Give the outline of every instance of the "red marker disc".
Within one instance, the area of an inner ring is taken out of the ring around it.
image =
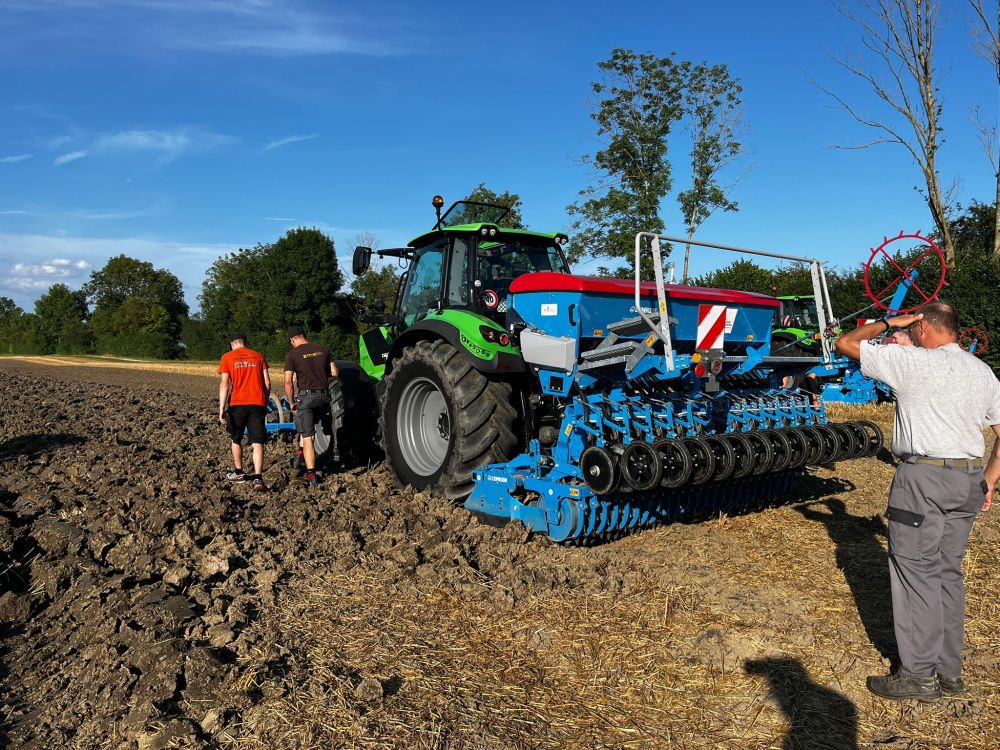
[[[945,284],[946,265],[943,252],[934,241],[915,233],[907,234],[901,232],[898,236],[885,239],[883,243],[872,250],[871,256],[864,265],[864,276],[863,280],[867,296],[873,301],[876,306],[884,310],[891,310],[882,300],[894,292],[897,286],[905,280],[909,282],[912,291],[917,293],[918,301],[915,305],[893,311],[899,313],[908,313],[935,299]],[[917,240],[928,246],[914,261],[904,268],[886,249],[892,243],[907,239]],[[872,290],[869,274],[873,262],[877,257],[886,258],[899,274],[877,293]],[[918,273],[919,280],[912,278],[912,273],[916,269]],[[936,276],[936,286],[932,285]],[[933,292],[927,292],[933,287]]]

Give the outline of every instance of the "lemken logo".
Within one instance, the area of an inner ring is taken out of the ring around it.
[[[654,308],[650,307],[642,306],[641,308],[642,312],[651,315],[655,313]],[[632,305],[629,310],[632,313],[636,313],[637,309],[635,305]]]
[[[506,484],[507,482],[506,477],[493,475],[489,475],[487,478],[488,481],[498,483],[502,483]]]

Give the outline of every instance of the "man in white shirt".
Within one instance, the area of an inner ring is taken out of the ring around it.
[[[953,307],[940,301],[925,304],[919,313],[875,321],[846,334],[837,343],[837,351],[860,362],[862,374],[890,385],[897,400],[892,450],[900,461],[888,496],[889,557],[894,626],[900,663],[895,674],[868,678],[868,688],[880,697],[933,702],[944,694],[955,695],[965,691],[962,670],[965,595],[961,564],[976,513],[988,510],[1000,472],[1000,439],[996,443],[983,473],[983,430],[987,423],[1000,438],[1000,384],[990,367],[958,346],[958,317]],[[870,340],[891,329],[907,329],[915,346],[879,345]]]

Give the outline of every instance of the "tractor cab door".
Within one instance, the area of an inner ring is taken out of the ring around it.
[[[448,244],[447,237],[417,249],[409,266],[399,306],[398,318],[401,329],[409,327],[435,309],[442,300],[442,292],[446,251]]]

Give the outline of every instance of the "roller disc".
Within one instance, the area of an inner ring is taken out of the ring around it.
[[[884,436],[882,430],[876,423],[869,420],[861,420],[856,423],[868,433],[868,438],[863,455],[870,457],[876,455],[883,446],[884,442]]]
[[[682,439],[683,444],[691,456],[693,468],[691,483],[695,485],[701,484],[712,478],[715,472],[715,456],[709,444],[701,437],[690,437]]]
[[[746,432],[742,435],[750,442],[753,447],[754,457],[754,465],[752,473],[755,476],[763,474],[770,470],[775,458],[774,451],[771,442],[759,431]]]
[[[715,469],[713,477],[715,481],[724,481],[730,478],[733,474],[736,468],[736,459],[735,452],[731,444],[720,435],[708,435],[703,438],[709,445],[713,453],[715,460]]]
[[[809,447],[809,451],[806,462],[807,465],[815,464],[821,461],[824,447],[824,441],[822,435],[815,426],[806,426],[795,429],[801,432],[806,439]]]
[[[836,460],[848,460],[854,458],[859,454],[861,446],[857,442],[854,433],[845,425],[841,423],[835,423],[829,425],[837,435],[840,442],[840,449]]]
[[[823,451],[820,460],[823,463],[830,463],[834,462],[841,451],[840,439],[836,432],[828,425],[819,425],[814,429],[817,429],[823,438]]]
[[[753,472],[755,460],[753,445],[747,440],[746,436],[740,433],[732,433],[721,436],[729,442],[733,449],[735,457],[735,464],[734,471],[732,475],[732,479],[741,479],[749,475]]]
[[[664,488],[675,489],[689,482],[693,472],[693,462],[690,454],[680,440],[663,439],[654,443],[653,447],[661,457],[662,473],[661,483]]]
[[[868,434],[865,429],[855,422],[845,422],[842,426],[848,430],[852,435],[854,447],[854,453],[851,458],[864,457],[868,442]]]
[[[809,443],[805,435],[797,429],[789,429],[782,431],[791,446],[792,459],[789,464],[789,469],[796,469],[805,465],[810,454],[811,450]]]
[[[595,446],[590,446],[583,451],[580,460],[580,466],[582,475],[589,488],[597,495],[603,495],[614,491],[620,483],[620,473],[619,464],[616,456],[605,449]]]
[[[782,471],[788,468],[793,459],[792,451],[792,447],[788,439],[782,431],[773,429],[762,431],[762,433],[771,443],[774,455],[770,470],[774,472]]]
[[[650,444],[643,442],[634,442],[625,448],[621,461],[621,468],[622,476],[627,484],[636,490],[642,491],[649,490],[659,485],[663,474],[663,461],[659,453]]]

